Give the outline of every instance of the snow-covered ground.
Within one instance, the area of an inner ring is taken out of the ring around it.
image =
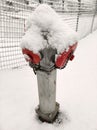
[[[61,124],[53,123],[54,124],[43,123],[39,121],[34,110],[38,103],[37,79],[32,70],[30,67],[26,67],[15,70],[8,70],[0,71],[0,130],[97,130],[97,57],[97,31],[96,31],[91,34],[85,38],[80,41],[77,49],[75,53],[75,59],[71,62],[68,63],[67,67],[63,70],[58,70],[57,73],[57,99],[56,99],[60,104],[60,110],[63,121]]]

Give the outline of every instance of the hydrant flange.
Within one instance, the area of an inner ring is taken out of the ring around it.
[[[56,110],[52,112],[45,114],[47,113],[42,113],[40,109],[40,108],[39,104],[37,108],[36,107],[36,112],[38,115],[40,120],[44,122],[45,121],[51,123],[53,123],[55,121],[57,114],[58,116],[59,110],[59,105],[60,107],[59,103],[56,102],[55,109]]]

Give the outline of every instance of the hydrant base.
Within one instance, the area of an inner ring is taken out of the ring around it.
[[[38,115],[40,120],[44,122],[46,122],[53,123],[56,118],[57,115],[59,111],[59,103],[56,102],[56,104],[55,111],[54,111],[51,113],[45,113],[41,112],[39,105],[38,104],[38,108],[36,108],[36,112]]]

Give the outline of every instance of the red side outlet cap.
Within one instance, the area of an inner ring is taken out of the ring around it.
[[[38,64],[39,63],[41,59],[39,55],[40,54],[36,54],[29,50],[25,48],[26,49],[22,49],[22,52],[23,54],[29,56],[27,57],[29,58],[25,57],[26,61],[33,62],[31,63]]]
[[[68,51],[65,50],[63,53],[58,56],[55,63],[56,67],[60,68],[60,69],[64,67],[67,63],[68,60],[73,60],[74,59],[74,55],[73,54],[77,46],[77,43],[73,44],[71,47],[70,45]]]

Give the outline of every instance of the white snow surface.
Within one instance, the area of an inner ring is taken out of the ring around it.
[[[30,15],[26,23],[26,30],[25,34],[22,39],[21,42],[21,46],[22,48],[26,48],[33,51],[33,52],[37,53],[44,48],[49,46],[55,49],[57,49],[57,52],[60,53],[66,49],[68,48],[68,46],[73,44],[78,41],[78,37],[76,32],[69,27],[62,19],[50,6],[45,4],[42,4],[38,6],[32,14],[33,15]],[[43,35],[42,31],[43,32],[47,35],[48,42],[47,44],[47,40],[44,39],[42,33]]]
[[[62,120],[63,120],[61,124],[53,123],[54,124],[44,123],[40,122],[37,117],[35,111],[35,109],[39,102],[38,100],[38,96],[37,79],[33,72],[33,70],[29,67],[25,67],[21,69],[15,70],[8,70],[0,71],[0,130],[97,130],[97,31],[96,31],[91,34],[85,38],[80,41],[77,49],[75,53],[75,59],[71,62],[68,63],[66,68],[62,70],[58,70],[57,73],[57,86],[56,101],[60,103],[60,108],[61,116]]]

